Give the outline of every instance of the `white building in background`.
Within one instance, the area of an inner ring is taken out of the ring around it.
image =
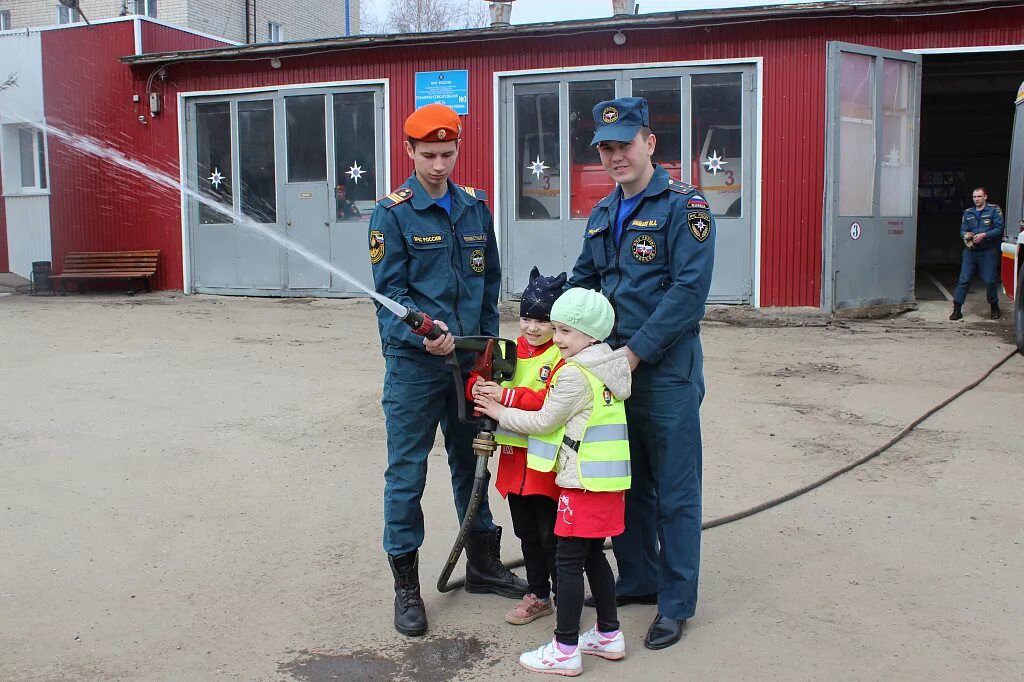
[[[202,33],[241,43],[262,43],[344,36],[360,33],[360,0],[197,0],[80,0],[81,11],[89,21],[132,15],[143,15]],[[55,0],[0,0],[0,30],[6,30],[81,22],[80,14]]]

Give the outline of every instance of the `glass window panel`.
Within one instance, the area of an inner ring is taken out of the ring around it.
[[[879,198],[881,216],[912,216],[914,207],[913,175],[915,123],[913,110],[916,102],[914,65],[903,61],[883,59],[882,141]]]
[[[337,93],[333,96],[334,112],[335,176],[335,220],[342,221],[368,220],[374,206],[378,192],[377,145],[377,137],[374,96],[372,92]]]
[[[45,149],[45,138],[42,131],[36,131],[37,153],[37,163],[39,178],[39,189],[47,189],[47,175]]]
[[[559,165],[561,142],[559,123],[559,96],[557,83],[535,85],[516,86],[514,92],[517,202],[516,207],[516,220],[543,220],[560,218],[560,169]]]
[[[19,140],[19,148],[21,179],[21,186],[24,188],[36,188],[35,168],[35,164],[34,136],[32,130],[25,128],[18,128]]]
[[[230,106],[228,102],[196,104],[196,126],[197,152],[195,181],[201,196],[220,204],[221,211],[200,201],[199,210],[199,220],[201,224],[221,224],[233,222],[231,216],[233,208],[231,152],[231,131]]]
[[[715,216],[738,217],[742,215],[743,163],[742,72],[695,74],[691,79],[692,155],[691,166],[688,170],[692,183],[698,186]]]
[[[323,95],[286,97],[286,128],[288,171],[288,182],[305,182],[326,181],[327,177],[325,111],[325,99]]]
[[[592,109],[600,102],[615,98],[615,81],[569,82],[570,136],[570,218],[575,219],[587,219],[595,205],[615,188],[615,183],[605,171],[596,148],[591,146],[595,128]]]
[[[681,179],[682,134],[681,129],[681,93],[680,78],[675,77],[655,78],[633,79],[632,85],[633,96],[647,98],[651,128],[656,138],[656,145],[653,161],[665,168],[672,177]]]
[[[272,100],[255,101],[243,101],[238,103],[239,173],[239,188],[241,212],[259,223],[276,223],[276,205],[274,113]]]
[[[873,78],[874,60],[872,56],[842,52],[840,57],[839,102],[839,167],[838,172],[839,214],[843,216],[872,216],[875,167],[875,145],[874,92]]]

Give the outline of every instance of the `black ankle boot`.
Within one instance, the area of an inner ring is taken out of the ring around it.
[[[990,316],[992,320],[998,320],[1002,317],[1000,309],[998,303],[992,303],[991,306],[991,314]]]
[[[427,623],[424,604],[420,595],[420,588],[418,576],[418,552],[414,551],[397,557],[389,556],[388,560],[395,580],[394,584],[396,595],[394,605],[395,610],[394,625],[397,631],[406,636],[421,636],[427,632]]]
[[[963,315],[961,309],[961,304],[954,302],[953,306],[953,310],[949,317],[949,320],[954,321],[962,319]]]
[[[472,533],[467,537],[466,550],[467,560],[465,590],[471,593],[491,593],[519,600],[529,592],[529,584],[513,573],[500,561],[500,548],[501,528],[497,527],[494,531],[479,533]]]

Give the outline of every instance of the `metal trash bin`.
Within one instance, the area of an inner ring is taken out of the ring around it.
[[[50,261],[37,261],[32,263],[32,271],[31,275],[32,285],[32,294],[36,295],[40,292],[44,292],[53,293],[51,276],[52,272]]]

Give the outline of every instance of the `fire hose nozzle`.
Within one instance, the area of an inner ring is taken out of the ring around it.
[[[433,320],[427,314],[417,311],[411,309],[407,309],[407,314],[401,318],[403,322],[409,326],[414,334],[431,340],[435,340],[447,333],[435,325]]]

